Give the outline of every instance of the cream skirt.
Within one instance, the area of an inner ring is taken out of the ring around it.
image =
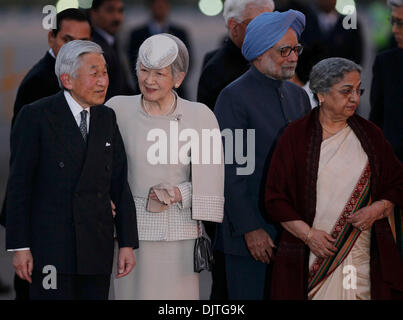
[[[112,294],[114,294],[114,299],[119,300],[199,300],[199,274],[193,271],[193,255],[195,239],[190,240],[172,241],[139,241],[139,249],[134,250],[136,265],[133,271],[128,275],[119,279],[114,278],[116,274],[117,256],[118,251],[115,246],[115,253],[111,287]]]

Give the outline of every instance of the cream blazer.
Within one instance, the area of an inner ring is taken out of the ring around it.
[[[166,116],[151,116],[144,111],[141,106],[141,95],[134,96],[115,96],[105,104],[114,110],[117,118],[117,122],[124,142],[128,160],[128,180],[136,205],[139,240],[172,241],[197,238],[200,234],[197,224],[197,220],[222,222],[223,218],[224,196],[224,160],[221,140],[221,136],[216,118],[209,108],[202,104],[182,99],[176,95],[177,103],[174,112]],[[160,183],[166,183],[178,187],[182,195],[182,203],[171,205],[168,209],[160,213],[153,213],[146,210],[147,199],[150,188]]]

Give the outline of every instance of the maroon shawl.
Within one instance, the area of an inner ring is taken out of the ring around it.
[[[309,115],[289,125],[279,140],[271,162],[266,185],[265,202],[270,219],[276,222],[283,222],[295,220],[302,220],[312,226],[316,210],[316,190],[320,151],[322,139],[322,130],[319,120],[319,109],[315,108]],[[391,146],[384,137],[380,129],[372,123],[357,115],[353,115],[347,122],[358,138],[369,159],[372,174],[371,181],[371,194],[373,202],[384,198],[403,208],[403,166],[396,157]],[[400,256],[387,219],[375,221],[372,231],[370,252],[371,256],[370,265],[371,299],[386,299],[403,298],[403,261]],[[300,240],[287,231],[283,229],[281,233],[272,273],[270,298],[275,299],[307,299],[309,247]]]

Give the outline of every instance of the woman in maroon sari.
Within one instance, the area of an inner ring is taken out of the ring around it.
[[[402,212],[396,208],[403,207],[403,167],[394,155],[391,145],[385,139],[380,129],[370,122],[355,114],[362,93],[360,76],[361,68],[352,61],[341,58],[332,58],[321,61],[313,68],[310,78],[310,86],[320,105],[304,118],[289,125],[280,139],[273,156],[267,180],[265,201],[268,213],[271,219],[280,223],[283,227],[273,268],[271,291],[271,299],[386,299],[403,298],[402,217]]]

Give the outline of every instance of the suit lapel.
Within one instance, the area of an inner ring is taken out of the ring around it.
[[[85,155],[86,146],[81,134],[79,128],[69,107],[62,91],[55,95],[51,107],[46,109],[46,114],[57,139],[68,151],[69,153],[79,166],[81,166]]]

